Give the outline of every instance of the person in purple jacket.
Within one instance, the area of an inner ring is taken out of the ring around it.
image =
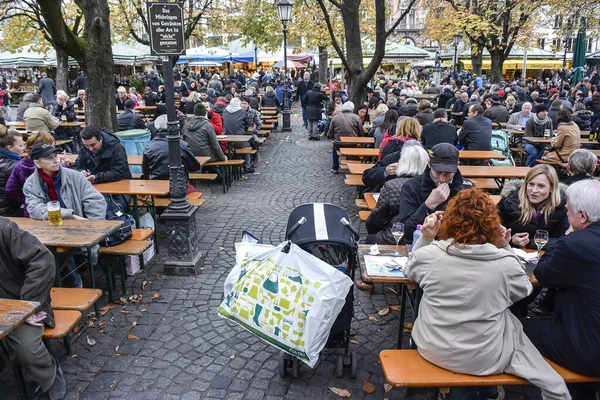
[[[34,172],[36,168],[33,161],[28,157],[23,157],[15,164],[10,176],[7,181],[5,189],[7,197],[20,202],[24,205],[24,217],[29,218],[25,196],[23,192],[23,186],[28,177]],[[53,145],[55,144],[55,140],[49,132],[38,132],[37,134],[30,136],[26,143],[26,151],[28,154],[37,143],[45,143]]]

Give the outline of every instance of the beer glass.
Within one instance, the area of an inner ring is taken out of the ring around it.
[[[57,201],[51,201],[47,203],[47,209],[49,224],[53,226],[58,226],[62,225],[62,219],[60,203]]]

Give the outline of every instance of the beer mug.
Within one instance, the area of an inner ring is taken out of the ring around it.
[[[544,138],[550,138],[551,134],[550,129],[545,129],[544,132]]]
[[[67,120],[67,116],[63,114],[61,116],[61,120],[64,122],[68,121]]]
[[[60,203],[57,201],[51,201],[47,203],[47,211],[49,223],[52,226],[58,226],[62,225],[62,221],[61,208]]]

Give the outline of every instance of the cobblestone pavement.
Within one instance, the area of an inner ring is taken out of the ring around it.
[[[129,293],[142,295],[141,302],[108,306],[99,321],[92,318],[93,312],[83,317],[81,328],[74,337],[72,356],[67,356],[61,342],[52,342],[52,351],[61,361],[68,384],[68,399],[186,399],[339,399],[327,388],[332,387],[350,390],[353,399],[404,399],[407,391],[395,388],[385,394],[383,374],[377,358],[379,351],[395,347],[398,329],[398,310],[383,316],[377,315],[377,311],[399,303],[394,293],[383,285],[377,285],[375,294],[370,296],[356,289],[355,312],[352,329],[356,343],[351,345],[358,355],[358,379],[335,377],[335,351],[326,349],[315,369],[301,366],[299,379],[280,378],[278,374],[278,352],[272,347],[235,324],[218,316],[217,309],[223,294],[223,282],[235,260],[234,243],[246,229],[267,243],[278,244],[283,240],[287,218],[293,208],[306,202],[330,202],[345,208],[364,238],[364,225],[359,222],[354,202],[356,190],[343,184],[344,174],[330,174],[331,146],[329,141],[310,142],[296,111],[292,117],[293,133],[274,132],[264,145],[254,174],[245,175],[224,195],[219,184],[201,186],[206,203],[199,208],[197,219],[200,248],[207,254],[204,269],[198,277],[164,276],[161,271],[166,251],[162,251],[146,269],[127,281]],[[0,376],[0,384],[10,400],[16,397],[11,374],[6,369]],[[367,394],[362,387],[363,378],[377,388],[373,394]],[[521,399],[520,390],[507,398]],[[378,322],[369,321],[369,316],[376,316]],[[105,296],[101,305],[107,305]]]

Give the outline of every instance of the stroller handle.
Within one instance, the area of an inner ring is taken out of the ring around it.
[[[344,226],[352,232],[356,241],[358,241],[360,237],[358,230],[345,218],[342,218],[340,221]]]
[[[297,222],[287,231],[286,235],[286,239],[289,239],[304,223],[308,220],[304,217],[303,217]]]

